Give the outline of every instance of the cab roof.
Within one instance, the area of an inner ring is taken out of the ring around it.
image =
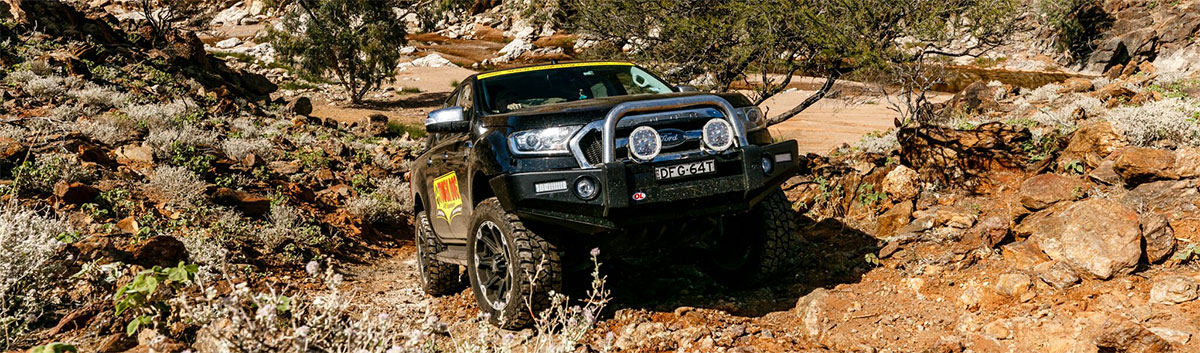
[[[479,80],[512,74],[536,71],[556,69],[569,68],[600,66],[634,66],[634,64],[629,62],[613,61],[590,61],[586,62],[558,63],[536,65],[507,69],[496,70],[477,74],[474,77]]]

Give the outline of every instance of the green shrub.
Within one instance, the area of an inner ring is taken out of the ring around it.
[[[170,310],[165,301],[175,292],[192,283],[198,270],[198,265],[186,265],[181,262],[176,267],[164,269],[158,266],[142,271],[128,284],[118,289],[114,296],[115,315],[119,316],[128,311],[132,312],[137,316],[126,325],[126,333],[129,337],[135,335],[141,327],[152,324],[161,314],[166,313]]]
[[[1070,52],[1076,60],[1085,60],[1090,55],[1094,48],[1093,42],[1101,38],[1103,31],[1112,25],[1113,19],[1104,9],[1100,0],[1040,0],[1040,9],[1049,25],[1057,31],[1057,44],[1060,49]]]

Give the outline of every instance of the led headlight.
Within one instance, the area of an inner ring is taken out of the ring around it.
[[[704,126],[702,132],[702,136],[705,146],[711,150],[719,152],[724,151],[731,147],[733,143],[733,129],[729,122],[724,119],[717,118],[709,120]]]
[[[629,150],[632,155],[639,160],[643,161],[647,161],[652,159],[660,153],[662,145],[660,136],[656,130],[647,126],[642,126],[635,129],[629,136]]]
[[[569,140],[580,127],[578,126],[569,126],[567,127],[555,127],[542,129],[521,131],[510,135],[509,140],[509,144],[512,151],[517,154],[534,154],[543,155],[564,154],[568,154],[567,144]]]

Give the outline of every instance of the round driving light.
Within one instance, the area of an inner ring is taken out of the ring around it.
[[[575,183],[575,192],[578,197],[585,200],[589,200],[598,195],[598,186],[595,180],[589,177],[580,177]]]
[[[629,150],[632,155],[639,160],[644,161],[651,160],[659,154],[661,150],[661,137],[655,129],[647,126],[642,126],[635,129],[629,136]]]
[[[762,167],[764,174],[769,175],[773,172],[774,164],[773,160],[769,157],[763,157],[761,161],[762,163]]]
[[[712,119],[705,124],[702,131],[702,136],[705,146],[714,151],[721,152],[731,147],[733,143],[733,128],[725,119]]]

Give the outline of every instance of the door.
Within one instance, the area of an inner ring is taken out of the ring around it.
[[[470,185],[468,163],[470,144],[470,133],[443,133],[436,136],[437,140],[431,149],[429,156],[432,167],[427,177],[434,195],[429,214],[435,231],[445,243],[464,243],[469,231],[472,206],[469,202]],[[472,91],[469,83],[463,83],[456,92],[448,106],[464,107],[464,118],[470,122],[473,117]]]

